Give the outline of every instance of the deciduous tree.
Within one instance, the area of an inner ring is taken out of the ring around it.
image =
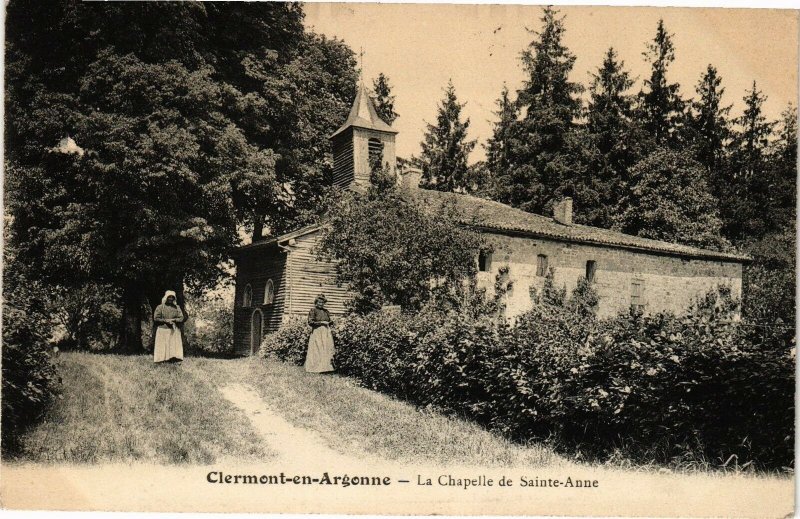
[[[659,148],[634,166],[631,172],[631,188],[620,204],[623,208],[616,220],[616,227],[623,232],[648,238],[719,250],[729,248],[729,243],[721,235],[722,222],[719,216],[717,200],[711,195],[705,181],[702,166],[686,151],[677,151],[666,148]]]

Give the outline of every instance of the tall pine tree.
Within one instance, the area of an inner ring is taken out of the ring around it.
[[[427,188],[442,191],[465,191],[469,187],[467,157],[474,147],[476,142],[467,140],[467,133],[469,125],[469,118],[461,122],[461,111],[464,105],[458,102],[453,84],[449,81],[444,97],[438,109],[436,125],[427,124],[427,131],[421,146],[420,160],[423,172],[421,186]]]
[[[629,170],[649,149],[647,135],[635,117],[635,98],[629,91],[634,82],[613,48],[609,48],[600,67],[592,77],[589,103],[587,108],[585,133],[587,141],[583,149],[588,171],[586,176],[596,197],[594,204],[582,208],[585,223],[607,228],[613,225],[613,216],[618,209],[618,201],[627,188]]]
[[[394,111],[394,104],[395,96],[391,94],[391,87],[389,83],[389,78],[382,73],[379,73],[378,77],[373,80],[373,89],[375,96],[376,111],[383,121],[390,125],[400,116]]]
[[[775,123],[768,121],[762,110],[767,97],[758,89],[755,80],[752,87],[744,97],[745,107],[742,115],[734,120],[736,127],[731,145],[731,154],[728,166],[726,190],[722,197],[722,204],[726,235],[735,240],[762,235],[768,226],[771,191],[774,187],[768,174],[768,152],[769,140]]]
[[[674,46],[672,42],[672,35],[666,30],[662,18],[658,23],[656,34],[653,40],[647,44],[647,50],[642,54],[651,65],[651,71],[650,78],[643,81],[647,90],[640,93],[640,112],[645,127],[660,146],[665,144],[675,146],[680,142],[680,132],[683,115],[684,104],[679,94],[679,83],[668,83],[667,76],[668,68],[675,58]]]
[[[493,113],[498,117],[493,126],[493,134],[487,141],[484,147],[486,151],[486,167],[488,174],[491,178],[496,178],[504,173],[510,167],[509,151],[512,129],[517,120],[518,112],[516,104],[512,101],[508,87],[504,84],[500,97],[496,102],[497,110]]]
[[[687,134],[695,155],[696,160],[703,165],[713,194],[718,197],[722,196],[723,188],[726,183],[723,170],[726,148],[731,135],[728,117],[731,106],[722,106],[722,97],[725,90],[721,85],[721,79],[715,67],[710,64],[696,85],[697,100],[692,101]]]
[[[563,195],[575,196],[570,183],[575,174],[575,162],[572,157],[570,140],[575,120],[579,115],[581,104],[579,96],[584,87],[568,79],[576,58],[564,45],[562,41],[565,32],[564,21],[552,7],[546,7],[541,18],[541,31],[533,31],[534,39],[521,54],[521,60],[528,77],[522,89],[518,91],[518,107],[523,118],[511,126],[512,137],[508,151],[509,168],[499,173],[493,198],[530,212],[544,213],[550,210],[555,199]]]

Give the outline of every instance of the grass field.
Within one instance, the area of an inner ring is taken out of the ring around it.
[[[231,382],[251,384],[268,405],[295,426],[307,428],[319,434],[332,449],[348,456],[372,456],[398,461],[487,466],[527,465],[540,466],[558,464],[563,460],[546,447],[515,445],[469,422],[425,411],[357,386],[354,381],[335,375],[312,375],[295,366],[261,359],[212,359],[191,357],[179,365],[154,365],[149,356],[124,356],[69,352],[59,354],[59,370],[64,382],[61,395],[42,423],[24,435],[22,461],[88,463],[107,461],[137,461],[161,463],[211,463],[219,459],[269,460],[274,454],[252,428],[246,416],[224,399],[218,389]]]
[[[61,394],[42,423],[25,434],[21,459],[40,462],[91,463],[105,461],[148,461],[160,463],[209,463],[226,456],[244,459],[269,459],[272,453],[252,428],[247,418],[224,401],[216,388],[217,377],[210,377],[207,372],[216,371],[225,362],[190,358],[185,365],[154,365],[150,356],[124,356],[83,353],[61,353],[58,362],[59,373],[63,381]]]
[[[514,444],[470,422],[415,408],[408,404],[360,387],[352,380],[334,375],[308,374],[300,367],[276,361],[263,360],[251,362],[248,381],[272,407],[279,410],[289,422],[315,430],[334,449],[350,455],[367,455],[410,463],[458,464],[482,466],[500,466],[521,465],[534,467],[559,465],[563,460],[550,449],[539,445],[522,446]]]

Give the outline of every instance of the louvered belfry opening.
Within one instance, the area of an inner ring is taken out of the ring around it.
[[[381,166],[387,166],[393,175],[396,169],[395,138],[397,131],[393,129],[378,116],[374,104],[363,82],[358,88],[350,113],[340,128],[330,136],[334,162],[334,185],[344,189],[353,188],[356,184],[362,188],[369,186],[373,163],[379,159]]]
[[[368,156],[370,167],[377,163],[382,167],[383,165],[383,151],[384,147],[381,140],[373,137],[368,139]]]

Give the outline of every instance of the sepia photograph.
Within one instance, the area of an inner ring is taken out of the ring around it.
[[[5,3],[0,507],[6,510],[491,516],[784,517],[795,514],[796,229],[799,10],[575,5],[9,0]]]

